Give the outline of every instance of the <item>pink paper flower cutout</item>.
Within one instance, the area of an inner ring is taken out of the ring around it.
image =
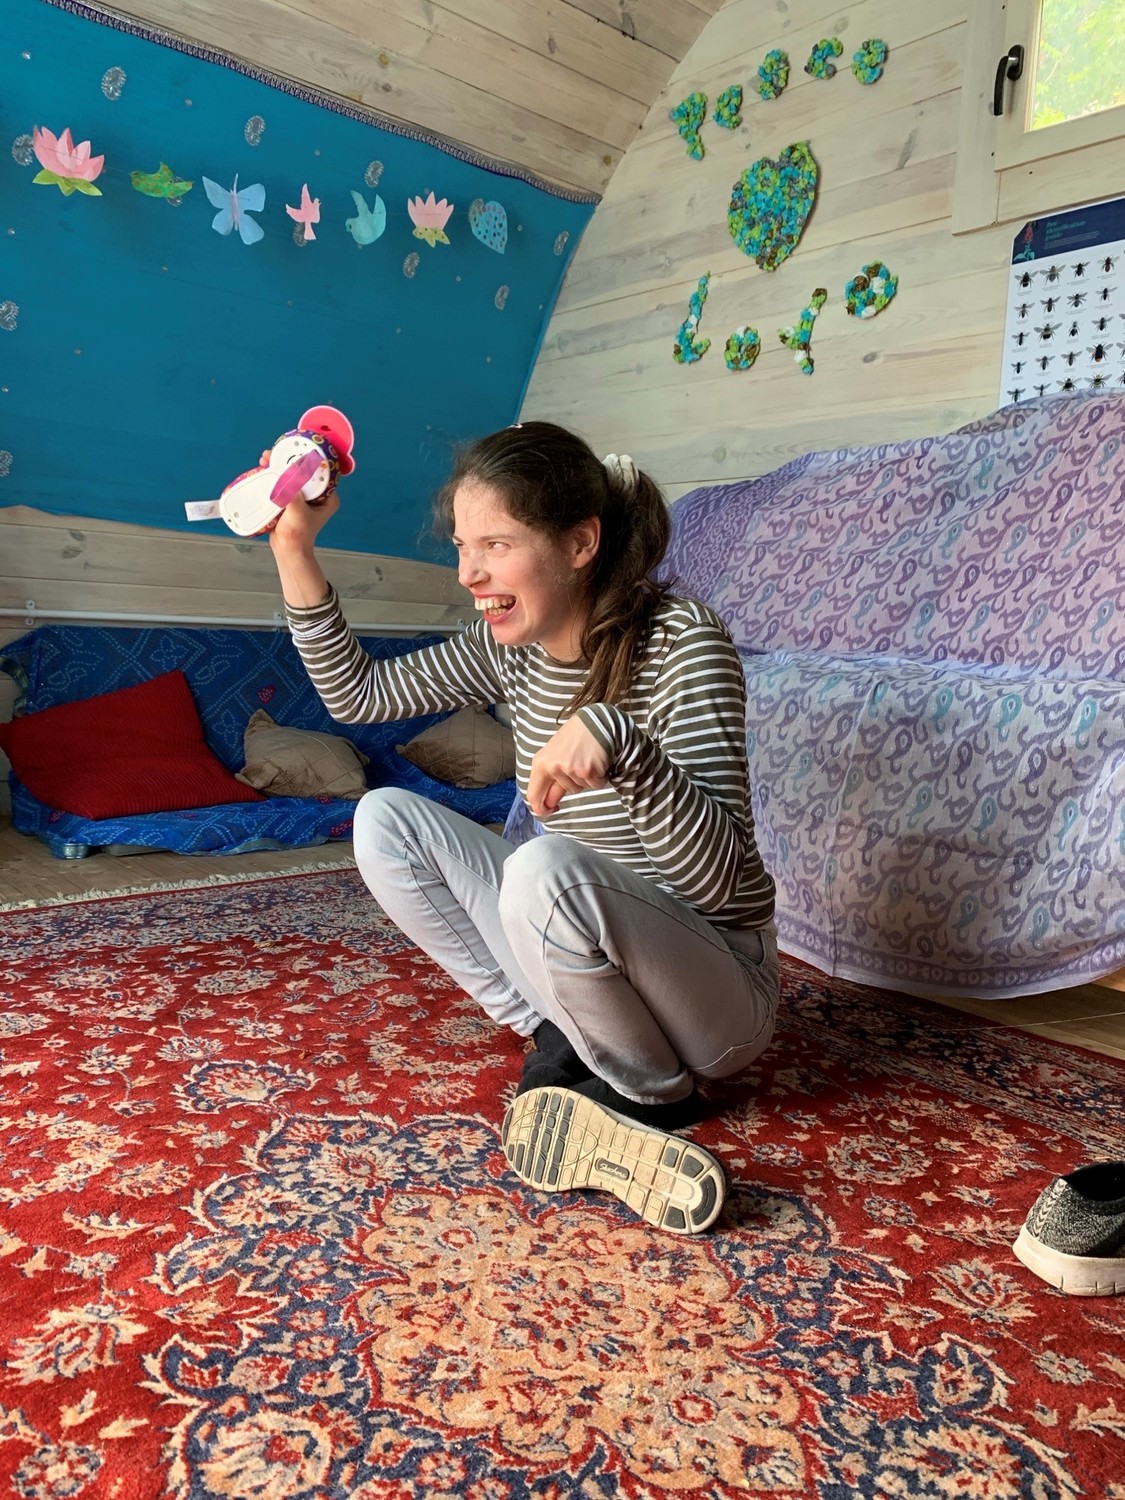
[[[448,244],[451,243],[443,230],[454,210],[454,205],[445,200],[435,201],[435,196],[432,190],[424,201],[420,196],[408,200],[407,205],[410,217],[416,227],[413,232],[414,236],[423,240],[433,248],[438,242]]]
[[[103,169],[104,155],[91,157],[91,144],[88,139],[75,147],[68,127],[58,138],[46,128],[33,126],[33,150],[43,170],[34,177],[34,182],[57,185],[64,194],[68,195],[76,190],[88,195],[101,195],[101,190],[92,185]]]

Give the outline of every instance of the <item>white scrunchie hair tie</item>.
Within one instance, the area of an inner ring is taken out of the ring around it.
[[[628,497],[634,493],[638,484],[638,469],[630,455],[607,454],[602,461],[611,487]]]

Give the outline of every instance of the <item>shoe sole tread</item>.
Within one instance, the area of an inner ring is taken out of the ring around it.
[[[554,1086],[529,1090],[515,1099],[504,1116],[501,1133],[506,1158],[520,1179],[534,1187],[554,1191],[589,1188],[610,1192],[652,1226],[687,1236],[705,1231],[717,1219],[726,1195],[726,1176],[717,1160],[693,1142],[627,1118],[571,1090]]]

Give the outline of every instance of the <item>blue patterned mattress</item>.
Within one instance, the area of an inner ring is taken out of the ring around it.
[[[287,631],[154,627],[146,629],[43,625],[5,646],[0,654],[0,666],[14,677],[20,690],[16,711],[29,712],[120,688],[178,668],[185,673],[201,715],[208,745],[227,768],[236,772],[243,763],[243,735],[251,714],[260,707],[287,727],[341,733],[369,756],[368,783],[406,787],[480,822],[504,822],[516,790],[512,780],[482,790],[464,790],[432,779],[397,753],[395,748],[440,719],[439,715],[379,725],[340,726],[331,719],[311,685]],[[37,801],[12,775],[13,827],[43,839],[58,858],[79,858],[98,848],[122,845],[197,854],[235,853],[305,846],[350,839],[355,802],[332,798],[268,798],[263,802],[93,820],[54,810]],[[363,646],[378,658],[403,654],[430,641],[362,637]]]

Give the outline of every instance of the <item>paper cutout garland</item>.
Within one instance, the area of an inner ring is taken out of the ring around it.
[[[728,214],[728,229],[737,246],[764,270],[775,271],[795,249],[814,205],[819,170],[806,141],[785,148],[777,160],[763,157],[742,173],[732,192]]]
[[[676,362],[684,364],[696,362],[706,353],[710,346],[710,339],[696,340],[696,335],[702,314],[703,307],[707,299],[711,273],[707,272],[699,278],[696,290],[691,295],[688,315],[678,331],[673,349],[673,356]]]
[[[436,202],[432,190],[424,201],[420,195],[407,201],[408,214],[415,225],[413,236],[423,240],[433,249],[439,243],[449,245],[450,241],[443,230],[454,210],[454,205],[445,199]]]
[[[137,171],[131,172],[130,178],[133,188],[143,195],[164,200],[174,205],[178,204],[186,193],[192,189],[194,181],[178,179],[168,165],[161,162],[157,171],[152,173]]]
[[[386,224],[386,209],[382,198],[376,193],[374,207],[368,209],[365,199],[359,192],[352,190],[351,195],[356,207],[356,216],[345,221],[345,227],[359,248],[375,242],[384,232]]]
[[[487,202],[477,198],[471,204],[468,211],[469,224],[474,237],[489,248],[501,254],[505,252],[508,236],[508,224],[506,212],[502,204],[493,200]]]
[[[761,344],[760,336],[757,330],[747,325],[742,325],[731,333],[727,340],[724,351],[724,357],[727,368],[733,372],[751,368],[759,356]]]
[[[33,152],[42,169],[33,179],[35,184],[56,185],[66,197],[76,192],[91,196],[102,196],[101,189],[94,186],[95,179],[102,173],[104,156],[91,157],[91,144],[89,140],[74,145],[69,127],[58,138],[49,130],[35,125],[33,129]]]
[[[741,109],[743,101],[743,88],[741,84],[735,83],[723,90],[718,97],[713,114],[714,122],[723,128],[736,129],[741,123]]]
[[[895,296],[899,279],[891,273],[883,263],[872,263],[864,266],[859,274],[845,284],[845,305],[848,314],[864,319],[870,319],[883,310]]]
[[[316,239],[313,226],[320,221],[320,200],[311,196],[306,182],[302,186],[299,208],[285,204],[286,212],[302,229],[301,243],[307,243]]]
[[[889,50],[885,41],[876,38],[864,41],[853,56],[852,69],[854,75],[861,84],[870,85],[877,81],[882,74]]]
[[[696,91],[683,100],[670,111],[670,117],[677,126],[678,133],[688,146],[688,155],[695,160],[701,160],[704,155],[704,149],[699,132],[706,118],[707,104],[707,96],[703,93]]]
[[[202,180],[208,199],[219,211],[212,220],[212,229],[226,237],[236,229],[244,245],[252,245],[264,238],[264,229],[249,215],[264,210],[266,195],[264,185],[260,183],[239,190],[237,173],[232,187],[228,190],[204,176]]]
[[[835,76],[837,70],[832,59],[841,56],[843,51],[843,43],[837,38],[822,39],[815,44],[804,68],[805,73],[814,78],[829,79]]]
[[[778,330],[781,343],[793,350],[802,374],[811,375],[814,370],[814,363],[810,353],[811,334],[816,317],[827,299],[826,289],[819,288],[814,291],[809,305],[802,311],[796,327],[788,327]]]
[[[789,56],[783,49],[772,49],[757,70],[759,80],[758,93],[763,100],[769,101],[777,98],[787,87],[789,76]]]

